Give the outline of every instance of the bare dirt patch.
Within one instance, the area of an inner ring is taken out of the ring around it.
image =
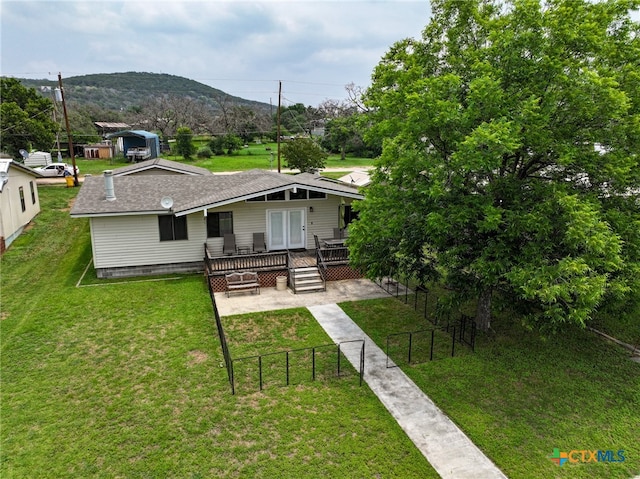
[[[195,351],[189,351],[188,355],[189,359],[188,364],[190,366],[192,366],[206,362],[208,360],[208,356],[205,352],[197,350],[193,350]]]

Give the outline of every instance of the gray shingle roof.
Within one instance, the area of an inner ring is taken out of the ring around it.
[[[191,175],[212,175],[211,171],[204,168],[194,166],[172,161],[159,158],[155,158],[112,170],[114,176],[128,175],[157,168],[158,169]]]
[[[262,170],[251,170],[229,175],[209,175],[205,176],[177,175],[140,176],[133,175],[113,177],[116,200],[110,201],[105,200],[104,177],[85,177],[82,187],[71,210],[71,216],[105,216],[139,214],[155,214],[167,211],[160,206],[160,202],[163,197],[171,197],[173,201],[172,211],[178,215],[190,213],[240,201],[263,194],[298,187],[358,199],[362,198],[357,189],[311,174],[288,175]]]

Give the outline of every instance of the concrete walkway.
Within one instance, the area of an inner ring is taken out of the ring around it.
[[[369,386],[441,477],[447,479],[489,479],[506,477],[471,441],[399,368],[386,369],[386,355],[344,312],[337,304],[326,304],[307,307],[334,342],[338,342],[365,338],[365,367],[364,378]],[[347,348],[344,352],[349,361],[357,368],[359,364],[359,350],[351,352]]]

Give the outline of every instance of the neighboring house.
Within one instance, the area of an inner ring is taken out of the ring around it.
[[[359,171],[357,170],[339,178],[338,180],[344,183],[359,187],[364,187],[369,185],[371,181],[369,173],[366,171]]]
[[[147,160],[113,170],[113,176],[142,175],[162,175],[173,174],[196,175],[212,175],[213,173],[207,169],[164,159],[156,158],[157,159]]]
[[[0,159],[0,253],[4,252],[9,246],[22,232],[29,223],[40,211],[40,206],[36,180],[42,176],[32,169],[10,159]]]
[[[237,247],[248,253],[252,246],[253,233],[264,233],[267,251],[315,249],[314,234],[323,239],[332,237],[334,228],[345,227],[345,213],[353,200],[363,198],[356,188],[313,174],[287,175],[260,169],[225,175],[197,175],[181,174],[167,175],[123,174],[121,169],[112,175],[105,171],[105,177],[86,177],[70,214],[73,218],[90,218],[93,261],[99,278],[188,271],[202,271],[205,243],[211,256],[222,257],[224,233],[234,233]]]

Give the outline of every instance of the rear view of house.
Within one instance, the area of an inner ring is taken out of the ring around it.
[[[174,174],[134,174],[129,168],[126,175],[117,170],[102,177],[87,177],[71,211],[71,217],[85,217],[90,219],[94,265],[99,277],[126,276],[184,271],[198,271],[203,269],[204,246],[212,256],[225,257],[224,244],[225,235],[234,235],[234,254],[241,255],[255,252],[254,242],[257,233],[263,239],[261,249],[266,253],[282,251],[316,249],[314,237],[331,238],[335,228],[344,228],[351,202],[363,198],[356,188],[312,174],[287,175],[263,170],[253,170],[227,175],[189,174],[185,171]],[[163,159],[162,168],[168,168],[171,163]],[[148,168],[153,163],[146,163],[142,169]]]

